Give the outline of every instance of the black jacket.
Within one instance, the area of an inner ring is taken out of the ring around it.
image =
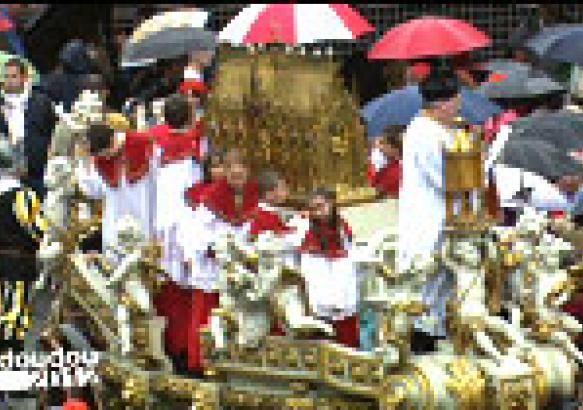
[[[44,190],[44,174],[47,162],[48,152],[54,127],[56,123],[56,115],[52,103],[48,97],[35,89],[32,89],[30,93],[25,114],[24,147],[24,154],[26,159],[27,173],[27,177],[24,183],[43,194]],[[0,111],[0,132],[6,137],[9,135],[7,122],[4,114]]]

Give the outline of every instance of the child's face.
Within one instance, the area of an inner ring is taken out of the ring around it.
[[[226,176],[229,184],[234,188],[238,190],[243,189],[247,181],[248,177],[248,170],[246,166],[241,163],[235,162],[230,164],[226,173]]]
[[[225,176],[225,171],[223,166],[224,165],[219,162],[215,162],[211,164],[210,171],[210,176],[212,181],[215,181]]]
[[[309,207],[310,217],[316,219],[321,219],[319,220],[325,219],[330,217],[332,213],[332,205],[327,199],[322,196],[317,196],[310,201]]]
[[[274,205],[280,205],[284,204],[287,200],[289,195],[289,190],[286,182],[285,181],[280,179],[278,182],[277,186],[272,192],[271,198]]]

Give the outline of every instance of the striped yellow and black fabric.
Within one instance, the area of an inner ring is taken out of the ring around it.
[[[31,312],[29,307],[26,303],[31,284],[24,281],[0,281],[0,339],[7,341],[11,340],[22,341],[26,332],[31,328]]]
[[[17,191],[14,206],[14,213],[19,224],[28,231],[35,240],[40,240],[48,228],[47,222],[42,213],[41,206],[41,201],[37,194],[32,190],[27,188]]]

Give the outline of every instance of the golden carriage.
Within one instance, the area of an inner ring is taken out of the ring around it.
[[[549,391],[556,391],[555,381],[544,371],[544,362],[533,360],[534,378],[503,379],[489,360],[461,354],[440,355],[435,362],[411,355],[406,346],[409,342],[396,333],[395,324],[387,314],[380,322],[383,343],[399,346],[399,361],[389,360],[384,352],[360,352],[328,342],[268,337],[259,348],[249,349],[233,344],[220,356],[215,356],[208,332],[203,338],[207,359],[207,373],[204,380],[187,379],[164,370],[150,360],[157,345],[147,338],[147,332],[135,332],[135,344],[141,352],[129,362],[113,355],[106,356],[100,365],[106,408],[157,409],[199,409],[244,408],[321,410],[328,409],[517,409],[538,409],[551,402]],[[244,150],[254,171],[267,167],[274,168],[286,176],[292,187],[296,205],[315,186],[323,185],[336,188],[341,204],[352,205],[374,200],[375,194],[366,188],[366,138],[355,105],[337,75],[337,67],[331,62],[283,54],[269,55],[248,55],[223,53],[216,85],[209,102],[208,129],[213,142],[222,148],[239,147]],[[111,312],[99,302],[86,282],[71,279],[71,305],[84,313],[93,328],[106,339],[116,337]],[[479,152],[449,154],[446,174],[448,192],[455,193],[482,188]],[[143,262],[144,276],[153,291],[158,272],[155,251]],[[67,253],[74,253],[79,236],[88,226],[76,225],[80,228],[69,233]],[[370,222],[369,208],[352,209],[352,218]],[[419,306],[411,303],[398,306],[396,310],[411,315],[419,314]],[[66,260],[62,269],[70,274],[75,270],[74,260]],[[493,299],[500,291],[500,281],[488,286]],[[153,324],[133,323],[134,328],[144,328]],[[553,357],[554,351],[550,350],[538,357]],[[386,218],[386,207],[375,211]],[[493,263],[494,277],[499,278],[499,271]],[[458,235],[465,230],[456,229]]]

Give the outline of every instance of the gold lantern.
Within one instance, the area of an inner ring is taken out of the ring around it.
[[[482,145],[480,136],[468,131],[462,120],[457,119],[457,128],[452,143],[444,152],[446,199],[446,223],[448,228],[456,230],[482,230],[487,220],[484,208],[484,203],[486,187],[482,159]]]

